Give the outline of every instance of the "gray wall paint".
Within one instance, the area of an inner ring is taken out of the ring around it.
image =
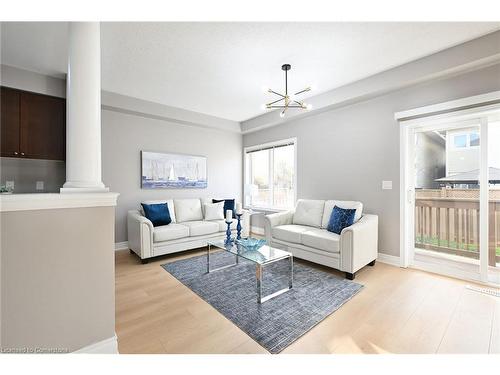
[[[15,185],[14,189],[14,193],[58,193],[65,181],[65,162],[61,161],[45,160],[10,158],[1,158],[0,163],[0,182],[3,186],[8,181],[14,181]],[[44,181],[44,190],[36,190],[36,181]]]
[[[34,193],[59,192],[60,187],[65,183],[65,163],[60,161],[27,159],[11,158],[0,157],[0,184],[4,185],[8,181],[14,181],[15,185],[14,193]],[[5,65],[1,65],[1,85],[9,87],[38,93],[60,97],[65,97],[66,84],[64,79],[60,79],[21,69]],[[44,181],[44,190],[36,190],[36,181]]]
[[[65,79],[57,78],[6,65],[0,65],[1,79],[1,85],[28,91],[35,92],[58,97],[66,98],[66,83]]]
[[[73,351],[114,336],[115,326],[114,233],[114,207],[55,209],[27,211],[4,212],[0,214],[1,227],[0,236],[2,249],[0,263],[2,282],[1,343],[3,348],[57,348]]]
[[[201,197],[217,197],[224,198],[233,197],[240,200],[242,187],[242,135],[236,133],[180,124],[111,111],[102,110],[102,164],[103,182],[112,191],[120,193],[116,213],[116,242],[127,241],[126,215],[128,210],[138,208],[141,201],[153,199]],[[140,188],[140,150],[202,155],[207,157],[208,181],[208,189],[169,189],[147,190]]]
[[[394,119],[395,112],[483,93],[500,90],[500,65],[494,66],[447,79],[419,85],[355,104],[325,112],[305,118],[284,123],[278,126],[243,135],[243,143],[245,147],[271,141],[293,137],[297,137],[298,166],[297,177],[298,198],[331,199],[349,199],[363,201],[365,212],[379,214],[379,252],[399,256],[399,125]],[[382,180],[393,180],[393,190],[381,190]]]

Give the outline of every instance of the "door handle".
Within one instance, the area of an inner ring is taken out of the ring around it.
[[[18,155],[18,152],[14,152],[14,155]]]
[[[21,156],[24,156],[26,154],[23,152],[21,152]]]
[[[407,200],[409,204],[413,203],[413,194],[414,190],[412,189],[408,189],[407,194]]]

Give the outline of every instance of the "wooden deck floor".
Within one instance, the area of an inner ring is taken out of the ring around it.
[[[357,274],[356,280],[366,286],[359,294],[287,348],[281,353],[500,353],[500,299],[466,289],[466,282],[410,269],[403,269],[378,263],[373,267],[366,267]],[[116,252],[116,329],[120,353],[266,353],[268,352],[207,303],[161,268],[161,264],[201,254],[202,250],[197,250],[163,257],[145,265],[140,264],[139,259],[126,250]]]

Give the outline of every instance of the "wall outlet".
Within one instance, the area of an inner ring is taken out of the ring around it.
[[[14,190],[15,186],[15,185],[14,181],[6,181],[6,185],[5,183],[6,188],[11,189],[9,190]]]
[[[382,189],[385,190],[392,190],[392,181],[390,180],[385,180],[383,181],[382,182]]]
[[[44,190],[44,181],[36,181],[36,190]]]

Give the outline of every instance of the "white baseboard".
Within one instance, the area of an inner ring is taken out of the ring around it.
[[[109,338],[82,348],[72,353],[75,354],[119,354],[118,349],[117,338],[116,333],[113,337]]]
[[[391,265],[398,267],[402,266],[401,265],[399,256],[387,255],[389,254],[381,253],[379,251],[377,261],[379,261],[379,262]]]
[[[125,242],[121,242],[115,243],[115,251],[129,249],[128,245],[128,241],[123,241]]]
[[[255,234],[264,236],[265,234],[264,228],[253,226],[250,227],[250,232]]]

